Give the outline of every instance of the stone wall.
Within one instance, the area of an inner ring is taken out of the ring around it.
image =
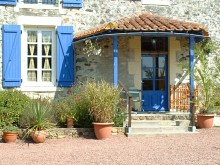
[[[57,17],[61,18],[61,25],[73,25],[75,33],[118,19],[124,17],[128,16],[136,12],[146,11],[163,16],[181,20],[197,22],[204,25],[208,30],[210,36],[220,41],[220,29],[218,25],[220,24],[220,5],[219,0],[170,0],[170,6],[146,5],[142,5],[140,0],[130,1],[132,0],[84,0],[82,9],[68,9],[60,7],[46,9],[38,8],[33,9],[31,8],[19,8],[18,5],[16,7],[6,6],[0,6],[0,26],[3,24],[16,24],[19,16],[28,16]],[[104,45],[104,50],[108,52],[98,59],[98,57],[92,57],[86,58],[81,54],[77,54],[78,58],[76,62],[77,77],[84,79],[84,77],[95,77],[89,73],[97,75],[103,75],[104,73],[109,75],[106,79],[111,82],[113,78],[112,75],[112,64],[106,62],[107,60],[112,61],[112,56],[109,55],[112,50],[112,41],[110,38],[109,41],[105,41],[111,46],[107,47]],[[127,78],[123,72],[129,72],[123,69],[128,66],[123,67],[123,65],[128,65],[128,63],[123,62],[127,56],[132,58],[132,50],[127,48],[123,48],[123,53],[125,56],[118,57],[121,62],[119,69],[122,73],[119,77],[123,77],[129,81],[127,85],[134,86],[135,82],[130,80],[134,79],[134,75],[130,74],[129,73]],[[1,69],[2,46],[1,48],[2,34],[0,31],[0,67]],[[0,71],[0,81],[2,76]],[[122,41],[126,43],[126,39]],[[82,71],[83,68],[87,71]],[[106,69],[99,69],[100,67]],[[92,63],[95,66],[91,66]]]
[[[76,138],[80,137],[87,138],[95,138],[95,136],[93,128],[51,128],[53,129],[48,129],[47,138],[55,139],[68,138]],[[112,131],[112,135],[124,135],[125,131],[125,128],[123,127],[113,127],[111,133]],[[25,134],[25,130],[21,130],[19,133],[19,137],[22,139]],[[2,137],[3,133],[1,129],[0,132],[0,137]]]

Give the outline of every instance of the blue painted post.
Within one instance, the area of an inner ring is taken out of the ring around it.
[[[191,121],[192,125],[191,126],[191,131],[194,132],[195,132],[196,129],[195,124],[195,111],[194,104],[195,106],[194,100],[195,102],[194,95],[194,64],[195,66],[194,61],[194,48],[195,38],[192,36],[190,36],[189,41],[190,48],[189,52],[190,58],[189,57],[190,71],[190,105]]]
[[[114,73],[114,86],[117,86],[118,84],[118,36],[114,36],[113,39],[113,47],[114,45],[113,49],[114,49],[113,53],[114,59],[113,57],[114,69],[113,67]]]
[[[190,58],[189,57],[190,71],[190,92],[191,90],[190,95],[190,102],[194,101],[193,100],[194,92],[194,43],[195,41],[193,36],[190,36],[189,42],[190,46],[189,54]],[[190,104],[190,111],[192,114],[193,110],[193,106],[192,105],[194,104]]]

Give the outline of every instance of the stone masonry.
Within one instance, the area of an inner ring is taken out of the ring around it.
[[[54,17],[60,17],[62,20],[62,25],[74,25],[74,33],[89,29],[108,22],[113,21],[120,18],[128,16],[136,12],[147,11],[162,16],[176,19],[180,20],[196,22],[204,25],[208,30],[211,37],[215,39],[220,40],[220,29],[218,25],[220,24],[220,5],[219,0],[170,0],[170,5],[166,6],[154,5],[142,5],[140,0],[93,0],[83,0],[83,7],[79,9],[71,9],[59,7],[51,8],[47,9],[37,8],[23,8],[7,6],[0,6],[0,26],[3,24],[16,24],[18,16],[31,16]],[[77,56],[76,63],[77,78],[80,78],[82,81],[88,74],[90,77],[94,77],[90,73],[100,75],[103,73],[110,75],[107,79],[108,81],[112,81],[112,64],[110,63],[107,65],[103,63],[107,59],[112,61],[112,56],[110,56],[112,49],[112,39],[107,39],[106,43],[102,43],[104,50],[108,52],[98,60],[96,59],[99,57],[90,57],[84,56],[78,52],[76,55]],[[1,45],[2,41],[2,34],[0,31],[0,68],[2,68],[1,64],[2,62],[2,49]],[[126,48],[122,48],[123,51],[126,56],[121,58],[129,57],[130,59],[132,54],[128,52],[133,51]],[[105,65],[105,70],[99,70],[100,65],[90,66],[96,63]],[[129,82],[133,75],[128,75],[130,76],[125,78],[128,79],[128,85],[133,85],[133,81]],[[125,39],[121,39],[123,44],[120,45],[123,46],[128,41]],[[86,69],[85,73],[81,74],[82,69]],[[123,62],[124,59],[120,59],[124,65],[128,64]],[[0,80],[1,82],[2,73],[0,70]],[[119,70],[124,68],[119,68]],[[124,74],[119,76],[124,76]]]

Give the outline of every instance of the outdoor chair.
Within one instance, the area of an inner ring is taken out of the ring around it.
[[[138,88],[130,87],[129,90],[129,92],[132,97],[132,101],[135,103],[139,103],[139,106],[138,111],[144,111],[142,107],[142,105],[144,101],[144,100],[141,99],[141,95],[140,90],[136,89]]]

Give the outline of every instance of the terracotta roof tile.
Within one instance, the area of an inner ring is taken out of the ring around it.
[[[110,30],[115,30],[124,31],[122,30],[129,31],[174,31],[172,30],[181,31],[185,30],[188,31],[197,31],[202,30],[204,34],[204,35],[208,35],[208,31],[201,25],[197,23],[181,21],[173,19],[155,15],[147,12],[141,12],[139,13],[133,14],[132,16],[123,18],[120,19],[100,26],[95,28],[94,28],[75,34],[74,39],[78,39],[89,36],[104,32]]]

